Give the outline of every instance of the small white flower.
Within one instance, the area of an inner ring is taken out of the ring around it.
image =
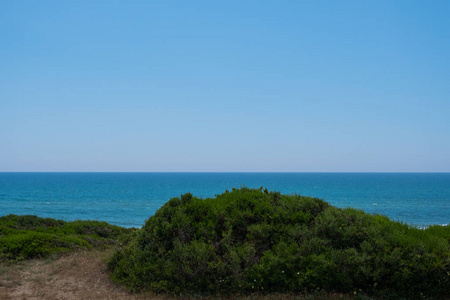
[[[281,272],[284,273],[284,271]]]

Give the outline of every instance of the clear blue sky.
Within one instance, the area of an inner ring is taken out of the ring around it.
[[[31,1],[1,0],[0,5],[0,171],[184,171],[403,172],[450,172],[450,1],[167,1]]]

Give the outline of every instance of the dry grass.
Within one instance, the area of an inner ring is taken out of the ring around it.
[[[0,299],[4,300],[15,299],[44,299],[48,300],[73,299],[145,299],[159,300],[164,299],[189,299],[184,297],[174,297],[150,294],[133,295],[110,282],[106,270],[105,259],[111,254],[111,250],[101,251],[96,249],[95,251],[77,252],[58,258],[25,261],[14,264],[0,264]],[[275,294],[264,296],[260,295],[225,297],[210,297],[205,299],[235,299],[258,300],[293,299],[352,299],[348,296],[336,294],[322,294],[306,296],[296,295],[281,295]]]

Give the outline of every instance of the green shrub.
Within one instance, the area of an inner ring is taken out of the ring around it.
[[[450,253],[449,246],[450,226],[433,226],[425,230],[394,222],[383,216],[367,214],[356,209],[338,209],[318,199],[293,195],[284,195],[266,190],[242,188],[227,192],[212,199],[200,199],[188,194],[170,200],[149,219],[128,245],[118,249],[108,263],[112,279],[123,284],[133,291],[147,291],[190,294],[222,294],[259,292],[270,293],[310,292],[317,289],[332,292],[356,293],[389,298],[444,298],[450,289]]]
[[[0,218],[0,260],[15,261],[32,258],[45,257],[51,254],[59,254],[68,252],[77,249],[88,249],[94,247],[102,247],[115,244],[118,239],[129,232],[131,230],[111,225],[104,222],[90,221],[80,221],[68,222],[47,218],[40,218],[36,216],[24,215],[26,216],[9,215]]]
[[[72,236],[60,236],[58,235],[39,232],[28,231],[22,233],[5,236],[0,238],[0,246],[1,244],[0,252],[4,258],[14,261],[38,257],[44,257],[52,253],[60,253],[67,252],[74,248],[89,248],[92,246],[87,242],[80,238]]]

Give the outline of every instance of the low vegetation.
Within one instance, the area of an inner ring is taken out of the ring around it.
[[[132,230],[108,224],[106,222],[90,221],[80,221],[68,222],[47,218],[41,218],[29,215],[22,216],[12,215],[0,217],[0,261],[18,261],[26,259],[46,257],[66,253],[76,249],[82,249],[101,248],[110,245],[114,245],[119,238],[123,237]]]
[[[189,296],[242,298],[269,299],[282,297],[304,299],[350,298],[363,299],[377,298],[390,299],[447,299],[450,288],[450,226],[433,226],[423,229],[392,221],[383,216],[367,214],[356,209],[338,209],[319,199],[294,195],[286,195],[261,189],[241,188],[226,192],[213,198],[201,199],[188,194],[172,199],[147,220],[142,230],[128,229],[96,221],[79,221],[69,222],[33,216],[8,215],[0,218],[0,263],[5,272],[0,272],[0,295],[7,295],[12,299],[29,291],[20,292],[19,286],[27,287],[31,284],[15,284],[11,274],[18,262],[34,258],[59,257],[63,254],[74,253],[63,257],[73,265],[86,266],[88,260],[96,263],[96,274],[88,278],[101,278],[103,259],[107,258],[107,268],[113,281],[122,285],[132,292],[142,292],[138,295],[125,294],[106,281],[101,282],[103,297],[157,297],[154,293]],[[30,265],[34,269],[38,265],[53,274],[45,286],[50,296],[56,275],[77,277],[73,274],[54,271],[37,262]],[[44,289],[36,285],[36,293]],[[74,251],[95,249],[99,251]],[[113,245],[118,249],[111,253]]]
[[[313,291],[334,292],[385,298],[446,298],[450,290],[450,226],[432,226],[424,230],[389,220],[384,216],[370,215],[356,209],[338,209],[319,199],[292,195],[284,195],[266,190],[242,188],[232,190],[214,198],[200,199],[188,194],[170,200],[152,216],[127,244],[119,248],[107,263],[113,280],[136,292],[149,291],[188,295],[220,295],[262,293],[309,293]]]

